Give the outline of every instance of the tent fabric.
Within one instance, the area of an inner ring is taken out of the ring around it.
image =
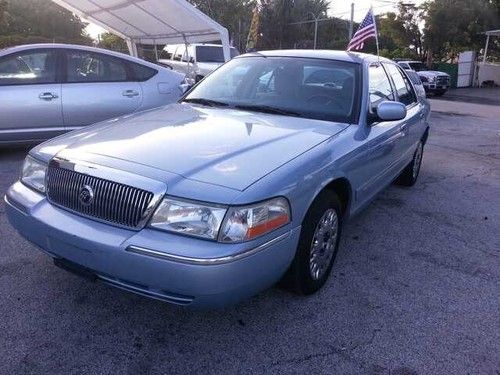
[[[221,39],[226,60],[230,58],[228,33],[226,29],[190,4],[184,0],[51,0],[86,20],[96,24],[126,40],[132,53],[136,51],[135,44],[169,44],[207,42]]]

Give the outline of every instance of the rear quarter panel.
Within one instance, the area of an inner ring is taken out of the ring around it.
[[[143,99],[140,109],[148,109],[157,107],[176,102],[183,94],[180,88],[181,83],[184,79],[184,75],[168,69],[161,68],[155,76],[148,80],[140,83],[142,89]]]

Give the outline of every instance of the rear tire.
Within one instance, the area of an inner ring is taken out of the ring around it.
[[[414,185],[418,178],[420,170],[423,155],[423,151],[424,145],[422,141],[420,141],[414,154],[412,161],[408,165],[401,173],[395,181],[396,184],[398,185],[410,187]]]
[[[342,206],[337,194],[331,191],[325,191],[320,193],[310,207],[303,221],[298,245],[295,257],[283,280],[283,285],[287,288],[299,294],[306,295],[312,294],[319,290],[326,282],[330,274],[338,250],[342,226]]]

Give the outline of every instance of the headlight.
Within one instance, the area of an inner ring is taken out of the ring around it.
[[[149,226],[159,229],[172,232],[204,238],[216,240],[218,236],[219,231],[222,221],[227,210],[225,207],[208,204],[165,198],[156,211]]]
[[[45,185],[45,180],[47,165],[39,161],[28,155],[25,160],[23,165],[21,179],[22,182],[29,187],[39,192],[44,194],[46,190]]]
[[[436,81],[436,77],[434,76],[430,77],[429,78],[429,82],[435,82]]]
[[[267,201],[244,207],[234,207],[229,209],[227,218],[224,222],[219,239],[222,242],[240,242],[250,240],[270,232],[290,222],[290,210],[288,202],[285,198],[279,197]]]

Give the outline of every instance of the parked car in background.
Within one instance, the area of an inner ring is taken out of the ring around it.
[[[407,74],[411,81],[419,98],[424,99],[426,99],[426,94],[425,89],[421,80],[417,72],[409,70],[406,70],[405,73]]]
[[[183,92],[180,86],[184,79],[184,75],[145,61],[126,55],[105,50],[83,46],[58,44],[38,44],[10,48],[0,51],[0,144],[36,142],[48,139],[59,134],[104,120],[178,101]]]
[[[162,65],[184,74],[194,82],[197,82],[212,72],[225,62],[223,53],[223,49],[221,45],[211,44],[191,44],[187,46],[184,44],[167,45],[162,52],[158,63]],[[231,46],[230,51],[231,58],[238,56],[240,52],[235,48]]]
[[[421,62],[415,61],[399,61],[398,59],[397,63],[404,69],[410,71],[414,71],[417,73],[421,80],[424,88],[427,93],[431,93],[437,96],[442,96],[450,87],[451,83],[451,79],[450,75],[444,72],[429,70],[426,65]]]
[[[20,180],[10,187],[5,197],[7,217],[19,233],[48,253],[59,267],[150,297],[185,306],[210,307],[230,304],[257,293],[282,279],[285,285],[300,294],[313,294],[326,283],[338,250],[343,224],[360,211],[394,180],[401,185],[412,186],[418,178],[424,148],[429,132],[429,103],[419,99],[404,71],[390,60],[371,55],[334,51],[291,50],[262,52],[236,57],[205,78],[177,103],[113,122],[94,125],[44,143],[31,150],[25,161]]]

